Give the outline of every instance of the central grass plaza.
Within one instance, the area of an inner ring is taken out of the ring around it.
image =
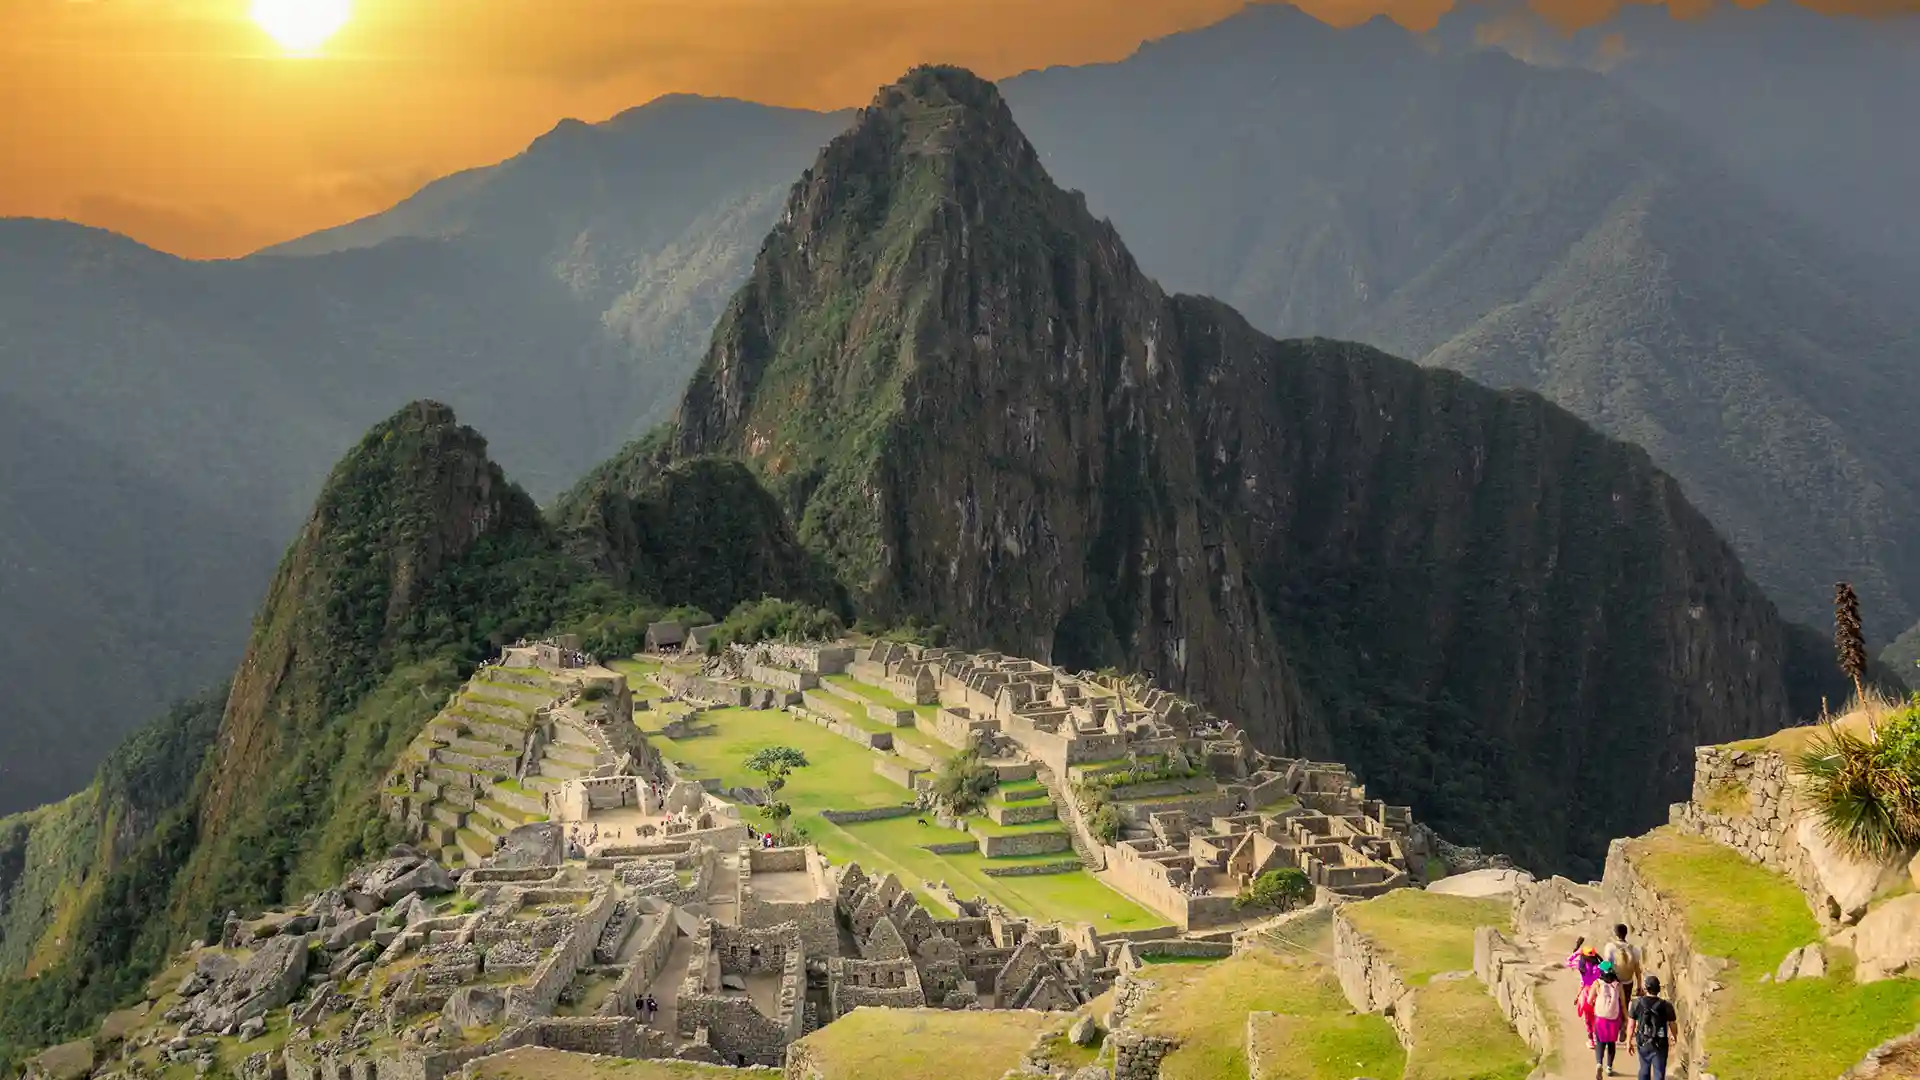
[[[794,808],[792,821],[834,864],[858,863],[870,873],[894,873],[937,915],[953,914],[926,892],[925,882],[946,881],[961,898],[983,897],[1023,916],[1067,923],[1090,922],[1101,932],[1146,929],[1166,921],[1103,883],[1086,870],[1007,877],[988,876],[986,869],[1073,860],[1072,853],[987,859],[975,851],[959,854],[934,854],[926,845],[968,842],[970,834],[920,822],[918,815],[841,826],[825,820],[820,811],[873,809],[911,803],[912,792],[873,771],[879,753],[784,712],[733,708],[705,711],[699,720],[717,730],[712,734],[679,739],[649,734],[664,756],[683,767],[683,774],[701,778],[717,777],[725,787],[759,787],[764,778],[744,768],[744,761],[758,749],[787,745],[803,751],[810,765],[793,772],[779,797]],[[667,720],[662,714],[636,713],[635,722],[644,729],[655,731]],[[750,826],[761,820],[751,808],[742,808]]]

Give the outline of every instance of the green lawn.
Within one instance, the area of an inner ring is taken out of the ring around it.
[[[1469,972],[1473,963],[1473,933],[1480,926],[1510,927],[1510,904],[1507,900],[1460,897],[1404,889],[1342,908],[1341,915],[1380,949],[1415,994],[1413,1046],[1405,1074],[1406,1080],[1522,1080],[1532,1071],[1536,1057],[1509,1025],[1482,983],[1472,976],[1434,980],[1442,972]]]
[[[1181,1046],[1160,1063],[1162,1080],[1213,1080],[1250,1075],[1246,1047],[1250,1012],[1276,1013],[1286,1018],[1260,1022],[1258,1034],[1269,1063],[1260,1080],[1350,1080],[1353,1076],[1400,1077],[1404,1056],[1388,1022],[1378,1015],[1354,1016],[1331,969],[1304,952],[1285,955],[1256,948],[1216,963],[1155,966],[1147,977],[1157,984],[1132,1022],[1148,1031],[1177,1038]]]
[[[1073,856],[1065,854],[987,860],[975,851],[959,855],[937,855],[924,849],[925,845],[972,841],[970,834],[918,823],[918,815],[837,827],[819,815],[821,810],[853,810],[911,803],[912,793],[873,771],[876,753],[784,712],[723,709],[702,716],[719,730],[713,735],[679,740],[656,738],[666,758],[692,766],[695,777],[717,776],[725,786],[758,786],[762,779],[741,765],[758,748],[791,745],[807,755],[810,765],[793,773],[780,796],[795,808],[794,824],[805,828],[811,841],[835,863],[857,862],[870,873],[894,873],[937,914],[949,914],[920,887],[922,880],[949,882],[962,897],[984,896],[1021,914],[1044,919],[1094,923],[1101,931],[1142,929],[1165,924],[1165,920],[1116,892],[1086,871],[1007,878],[988,877],[984,868],[1058,862]],[[742,808],[751,824],[762,820],[750,809]],[[1035,831],[1022,825],[1008,831]]]
[[[1497,1004],[1477,978],[1469,976],[1428,983],[1415,991],[1412,1052],[1406,1065],[1405,1080],[1525,1080],[1533,1070],[1536,1056],[1500,1014]]]
[[[1063,1022],[1060,1015],[1021,1011],[964,1011],[861,1008],[806,1036],[794,1048],[824,1080],[992,1080],[998,1080],[1017,1065],[1027,1049],[1048,1026]]]
[[[916,706],[887,690],[862,683],[847,674],[832,674],[823,676],[823,681],[872,702],[886,707],[905,710],[915,710]]]
[[[1851,956],[1829,945],[1829,976],[1777,984],[1766,980],[1789,950],[1820,940],[1819,929],[1800,891],[1785,879],[1719,845],[1663,829],[1628,846],[1628,857],[1649,883],[1681,906],[1696,949],[1731,960],[1735,966],[1719,977],[1726,988],[1716,999],[1705,1043],[1715,1074],[1728,1077],[1767,1076],[1773,1080],[1828,1080],[1851,1067],[1871,1048],[1920,1024],[1920,982],[1902,978],[1861,985],[1854,983]]]
[[[1402,889],[1340,909],[1352,925],[1384,951],[1408,986],[1419,986],[1439,972],[1471,970],[1473,963],[1473,933],[1476,927],[1490,925],[1509,929],[1510,905],[1506,900],[1469,898],[1430,893],[1416,889]]]

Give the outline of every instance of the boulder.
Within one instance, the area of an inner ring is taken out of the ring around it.
[[[371,938],[378,921],[378,916],[369,914],[341,923],[328,933],[325,942],[325,947],[330,951],[336,951],[367,941]]]
[[[1888,900],[1865,915],[1851,933],[1851,946],[1857,956],[1856,977],[1861,982],[1875,981],[1903,973],[1911,964],[1920,959],[1920,894],[1909,894]]]
[[[221,1031],[285,1005],[292,1001],[305,980],[311,952],[306,937],[283,935],[272,939],[210,992],[204,994],[192,1003],[194,1018],[203,1030]]]
[[[1096,1024],[1090,1016],[1080,1016],[1068,1027],[1067,1036],[1073,1044],[1083,1047],[1090,1047],[1100,1043],[1101,1034]]]
[[[426,861],[417,863],[398,875],[376,883],[376,894],[383,904],[391,904],[411,895],[419,894],[438,895],[452,891],[455,885],[444,869],[435,862]]]
[[[1824,950],[1820,944],[1815,943],[1790,951],[1773,973],[1774,981],[1784,982],[1797,978],[1815,978],[1825,976],[1827,969],[1827,962]]]
[[[723,989],[743,992],[747,990],[747,985],[742,977],[735,975],[721,975],[720,984]]]
[[[255,1016],[247,1019],[238,1026],[236,1034],[241,1044],[265,1035],[266,1023],[264,1016]]]
[[[1827,895],[1828,914],[1838,922],[1849,924],[1859,920],[1874,897],[1911,880],[1910,869],[1913,852],[1882,860],[1862,859],[1837,846],[1825,836],[1814,814],[1802,815],[1795,825],[1795,838],[1804,850],[1822,888]]]
[[[506,1000],[501,992],[487,987],[467,986],[453,992],[443,1010],[443,1019],[463,1029],[489,1026],[497,1021],[505,1014]]]
[[[1426,887],[1427,891],[1439,894],[1478,898],[1489,898],[1513,895],[1522,885],[1533,883],[1534,877],[1525,871],[1511,868],[1488,868],[1445,877],[1431,883]]]
[[[486,858],[484,865],[490,868],[520,868],[558,865],[564,861],[565,831],[560,825],[548,822],[522,826],[512,830],[504,836],[498,850]]]

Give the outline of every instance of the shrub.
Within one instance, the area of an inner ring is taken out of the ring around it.
[[[1117,842],[1123,832],[1124,822],[1119,810],[1113,804],[1100,800],[1088,819],[1088,829],[1100,843],[1111,844]]]
[[[932,794],[947,811],[956,817],[981,811],[988,796],[998,784],[998,773],[982,760],[977,750],[970,749],[950,757],[942,765],[932,784]]]
[[[1257,876],[1244,887],[1234,901],[1235,908],[1264,907],[1288,910],[1311,899],[1315,888],[1305,873],[1298,868],[1286,867],[1268,871]]]
[[[1793,764],[1806,781],[1807,793],[1819,817],[1821,830],[1833,842],[1858,855],[1883,859],[1920,844],[1920,696],[1915,702],[1883,724],[1872,737],[1864,738],[1835,726],[1816,738]]]

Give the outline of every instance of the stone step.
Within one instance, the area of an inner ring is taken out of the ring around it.
[[[497,801],[486,800],[476,804],[476,815],[487,820],[494,827],[497,834],[503,834],[525,825],[546,820],[543,813],[529,813]]]
[[[452,845],[458,830],[457,825],[451,825],[437,821],[431,821],[426,824],[425,837],[429,843],[442,848]]]
[[[482,814],[477,812],[467,817],[465,829],[486,841],[487,851],[492,851],[499,836],[511,830],[504,828],[489,820]]]
[[[534,790],[526,785],[520,785],[521,791],[497,784],[488,785],[486,801],[490,801],[508,809],[530,816],[545,816],[546,808],[542,793]]]
[[[542,762],[550,761],[590,769],[598,762],[600,755],[597,748],[589,746],[584,747],[566,743],[557,742],[547,744],[542,753]]]
[[[577,779],[592,772],[591,766],[579,766],[566,763],[550,756],[542,759],[539,765],[539,774],[555,781]]]
[[[461,827],[466,823],[467,814],[459,808],[444,802],[437,802],[430,807],[429,814],[430,818],[456,829]]]
[[[456,834],[455,845],[462,854],[464,863],[469,866],[479,866],[492,851],[491,845],[470,830],[463,830]]]

